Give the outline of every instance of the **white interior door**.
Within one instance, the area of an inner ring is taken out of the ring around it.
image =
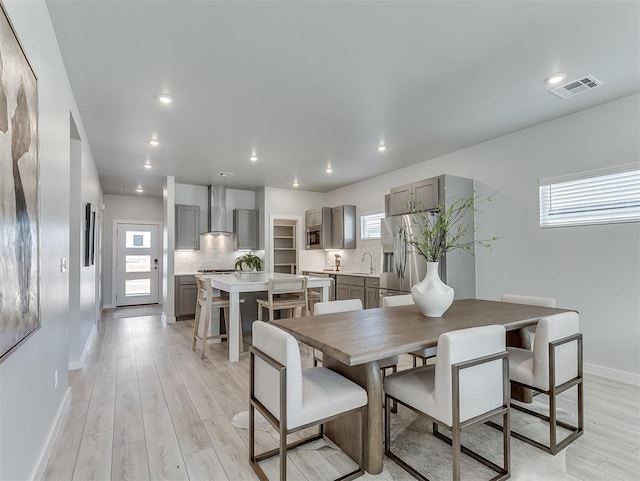
[[[116,263],[116,305],[121,306],[158,303],[159,297],[159,225],[153,225],[118,223],[116,231],[117,258]]]

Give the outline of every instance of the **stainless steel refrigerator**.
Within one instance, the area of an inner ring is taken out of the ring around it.
[[[426,261],[412,246],[406,243],[406,234],[410,234],[415,227],[413,220],[414,213],[383,218],[381,224],[382,269],[380,279],[381,297],[409,293],[413,285],[421,281],[426,276]],[[455,292],[455,298],[475,298],[475,258],[467,252],[455,251],[446,254],[439,264],[440,276],[443,282],[452,287]],[[437,212],[429,212],[428,215],[437,216]]]

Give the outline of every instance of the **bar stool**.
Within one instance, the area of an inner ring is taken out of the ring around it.
[[[309,302],[308,312],[312,315],[314,315],[314,306],[316,303],[321,301],[322,297],[321,291],[313,288],[308,288],[307,294]],[[308,277],[319,277],[326,278],[331,277],[326,273],[314,273]],[[333,279],[331,279],[331,283],[333,286]]]
[[[258,309],[258,320],[262,320],[262,312],[264,308],[268,309],[269,313],[268,321],[274,321],[274,310],[293,310],[294,317],[299,317],[308,313],[307,280],[307,276],[293,279],[279,279],[271,278],[269,281],[267,300],[261,299],[257,299]]]
[[[198,341],[201,341],[200,358],[204,357],[207,341],[215,339],[228,339],[229,325],[229,299],[214,296],[212,288],[206,277],[197,276],[196,281],[198,288],[198,292],[192,344],[192,350],[196,350]],[[222,309],[224,316],[226,334],[208,335],[210,326],[211,314],[213,309]],[[242,329],[240,324],[240,344],[242,347]],[[201,324],[203,329],[201,336],[199,330]]]

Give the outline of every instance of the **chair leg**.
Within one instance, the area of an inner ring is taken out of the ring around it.
[[[209,335],[209,330],[211,315],[211,307],[207,306],[205,315],[205,319],[203,329],[204,327],[202,338],[202,343],[200,355],[201,360],[204,357],[207,344],[207,339]]]
[[[280,423],[280,436],[279,445],[280,467],[280,481],[286,481],[287,475],[287,439],[286,430],[283,425],[283,423]]]
[[[193,340],[192,341],[192,350],[195,350],[197,345],[198,336],[198,332],[200,323],[200,319],[201,313],[200,304],[198,301],[198,307],[196,311],[196,316],[194,320]]]
[[[388,456],[391,450],[390,447],[390,408],[389,396],[385,395],[384,405],[385,427],[384,425],[385,450],[385,454]]]
[[[417,358],[416,356],[412,356],[413,358],[413,366],[414,368],[417,367]]]
[[[229,308],[227,307],[223,307],[222,310],[224,317],[225,330],[227,338],[228,342],[230,338],[229,333],[230,335],[229,312]]]
[[[268,308],[269,313],[269,317],[268,321],[271,322],[275,321],[274,320],[274,313],[273,306],[270,304]]]
[[[262,321],[262,314],[263,308],[262,304],[258,303],[258,307],[257,320]]]
[[[510,409],[507,409],[503,415],[503,466],[508,476],[511,472],[510,467]]]
[[[461,472],[461,436],[460,427],[454,425],[452,428],[452,452],[453,474],[453,481],[460,481]]]

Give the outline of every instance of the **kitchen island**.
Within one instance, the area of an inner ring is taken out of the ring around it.
[[[239,360],[240,345],[242,341],[239,337],[240,315],[240,293],[267,291],[270,279],[297,279],[305,276],[289,274],[262,272],[238,272],[231,274],[223,274],[206,276],[213,288],[228,293],[230,305],[229,310],[229,343],[229,362],[235,362]],[[308,276],[308,288],[322,288],[322,301],[329,301],[329,289],[331,282],[330,278]]]

